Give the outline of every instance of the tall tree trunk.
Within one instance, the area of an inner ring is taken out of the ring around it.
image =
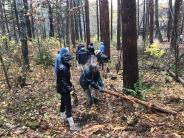
[[[137,17],[138,15],[137,20],[137,34],[139,38],[139,14],[140,16],[139,11],[139,0],[137,0]]]
[[[123,58],[123,86],[125,89],[135,89],[134,85],[138,82],[139,77],[138,72],[138,68],[137,49],[137,39],[136,20],[136,0],[122,0],[122,36]],[[127,90],[126,92],[128,94],[129,94]]]
[[[169,0],[169,4],[168,13],[168,22],[167,35],[168,41],[170,41],[171,34],[172,26],[172,17],[173,11],[172,4],[172,0]]]
[[[18,34],[20,35],[20,28],[18,14],[17,9],[16,0],[13,0],[14,9],[15,13],[16,21],[18,30]],[[19,36],[19,37],[20,37],[21,36]]]
[[[144,0],[143,3],[143,40],[145,43],[146,39],[146,0]]]
[[[149,28],[150,33],[148,34],[150,34],[149,39],[151,45],[153,42],[153,38],[154,24],[154,7],[153,0],[150,0],[149,2],[150,16],[150,30]]]
[[[16,30],[16,27],[14,18],[12,19],[13,21],[13,29],[14,37],[16,41],[17,43],[18,41]],[[11,13],[14,17],[13,5],[12,4],[14,3],[11,3]]]
[[[30,4],[31,18],[31,30],[33,38],[35,38],[35,34],[34,23],[33,10],[32,4],[32,0],[30,0]]]
[[[74,12],[74,16],[75,30],[75,36],[77,37],[75,37],[78,42],[79,40],[79,26],[78,22],[79,24],[78,19],[78,12]],[[76,2],[76,0],[74,0],[74,7],[77,7],[78,5]]]
[[[163,42],[162,34],[161,33],[159,23],[158,9],[158,0],[155,0],[155,18],[156,32],[156,36],[158,36],[159,41],[162,42]]]
[[[121,39],[121,0],[118,0],[118,3],[117,8],[118,6],[117,13],[118,14],[117,21],[117,50],[120,50],[121,48],[121,41],[120,43]]]
[[[109,13],[108,0],[100,0],[100,27],[101,41],[103,41],[105,46],[105,53],[108,57],[110,60],[110,39],[109,24]]]
[[[85,14],[86,28],[86,35],[87,45],[91,44],[90,43],[90,26],[89,13],[89,1],[87,0],[85,0]]]
[[[5,8],[5,4],[4,6],[5,3],[2,3],[3,13],[5,21],[6,28],[9,38],[10,39],[11,39],[10,34],[9,26],[7,17]]]
[[[4,11],[3,13],[2,1],[0,0],[0,28],[1,28],[0,32],[3,34],[5,34],[6,33],[4,21],[4,14],[3,16]]]
[[[52,37],[54,37],[54,31],[53,18],[53,14],[51,5],[49,1],[50,0],[47,0],[49,11],[49,15],[50,29],[49,36]]]
[[[4,63],[1,52],[0,53],[0,62],[2,66],[4,73],[7,85],[10,91],[11,87],[8,76],[7,70],[4,64]]]
[[[71,11],[70,18],[71,32],[71,39],[73,46],[74,49],[75,47],[75,35],[74,22],[74,13],[72,12]],[[70,0],[70,9],[73,8],[73,4],[72,0]]]
[[[81,14],[81,8],[79,11],[78,18],[79,30],[80,40],[83,41],[83,38],[82,27]],[[78,4],[79,6],[81,2],[79,1],[81,0],[78,0]]]
[[[113,38],[113,4],[112,1],[114,0],[111,0],[111,41]]]
[[[97,25],[97,38],[98,42],[100,39],[100,35],[99,32],[100,34],[99,29],[100,31],[99,24],[99,0],[96,0],[96,11]]]
[[[85,8],[86,7],[82,8],[82,12],[83,24],[84,28],[83,26],[84,32],[84,36],[86,36],[86,27],[85,14]],[[84,37],[85,42],[86,41],[86,37]],[[81,0],[81,2],[84,2],[84,0]]]
[[[69,4],[68,0],[67,1],[66,14],[66,44],[68,48],[70,45],[70,17],[69,8]]]
[[[28,10],[28,4],[27,0],[23,0],[24,4],[25,14],[27,29],[27,34],[28,38],[30,38],[31,40],[32,37],[31,24],[28,13],[29,8]]]
[[[183,0],[175,0],[174,20],[173,27],[171,42],[171,48],[174,49],[175,55],[175,69],[176,79],[178,79],[179,71],[178,73],[179,65],[179,42],[178,44],[179,37],[180,27],[179,29],[180,15],[180,9],[182,1]]]
[[[28,68],[29,70],[29,63],[28,50],[27,37],[26,32],[27,34],[27,29],[25,16],[25,12],[23,8],[21,7],[24,7],[24,3],[20,0],[16,0],[16,3],[18,11],[19,22],[20,28],[20,35],[19,33],[21,45],[22,51],[23,68],[23,72],[25,72]]]

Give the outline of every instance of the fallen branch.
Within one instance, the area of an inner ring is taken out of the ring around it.
[[[176,79],[176,74],[173,72],[169,70],[168,72],[172,77]],[[179,81],[184,87],[184,80],[180,77],[178,77],[177,81]]]
[[[143,105],[147,108],[155,111],[164,113],[169,114],[175,115],[178,113],[175,111],[169,110],[159,106],[152,103],[151,103],[144,101],[138,99],[130,96],[123,95],[119,93],[110,91],[108,90],[104,90],[104,93],[110,94],[111,95],[116,96],[129,101],[133,103],[137,103]]]

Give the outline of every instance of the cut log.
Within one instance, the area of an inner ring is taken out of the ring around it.
[[[176,79],[176,77],[175,73],[169,70],[168,72],[170,75],[171,76],[175,79]],[[176,81],[179,81],[184,87],[184,80],[180,77],[178,77],[178,80]]]
[[[137,103],[142,105],[149,109],[152,109],[150,110],[155,111],[168,114],[176,115],[178,113],[175,111],[171,111],[173,110],[166,109],[157,105],[155,105],[155,104],[140,100],[131,96],[124,95],[119,93],[110,91],[108,90],[104,90],[103,92],[111,95],[116,96],[129,101],[133,103]]]

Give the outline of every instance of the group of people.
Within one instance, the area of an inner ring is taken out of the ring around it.
[[[81,71],[80,80],[79,78],[80,85],[83,89],[86,95],[87,99],[87,104],[90,106],[95,103],[96,99],[92,93],[94,91],[104,92],[103,91],[103,89],[104,85],[100,75],[100,72],[97,65],[94,60],[96,56],[99,63],[100,64],[104,62],[101,62],[107,60],[105,59],[100,59],[106,57],[107,58],[104,53],[104,46],[102,41],[101,43],[100,49],[99,51],[95,51],[95,49],[92,43],[85,48],[83,44],[79,44],[76,51],[76,59],[79,65],[81,65],[80,64],[84,66],[83,70]],[[75,89],[71,81],[71,76],[70,72],[71,62],[74,57],[71,54],[67,48],[61,48],[61,49],[56,58],[55,63],[54,70],[55,74],[57,91],[61,96],[61,104],[60,109],[61,115],[61,119],[64,120],[68,121],[70,128],[70,130],[76,130],[80,129],[76,126],[72,117],[71,93],[71,92]],[[102,57],[98,56],[102,54]]]

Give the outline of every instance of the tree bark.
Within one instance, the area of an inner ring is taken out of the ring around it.
[[[105,46],[105,53],[108,57],[110,60],[110,33],[109,28],[110,30],[109,25],[109,13],[108,0],[100,0],[100,4],[99,2],[100,6],[100,29],[101,41],[103,41]]]
[[[27,29],[27,35],[30,40],[32,37],[31,24],[28,13],[29,8],[28,10],[28,4],[27,0],[23,0],[24,4],[25,14]]]
[[[74,13],[72,12],[71,11],[70,18],[71,32],[71,38],[73,46],[74,49],[75,47],[75,35],[74,22]],[[72,0],[70,2],[70,8],[73,8],[73,4]],[[69,0],[67,0],[67,1],[68,1]]]
[[[135,83],[137,83],[139,79],[138,71],[138,67],[137,50],[137,39],[136,20],[136,0],[122,0],[122,4],[121,2],[122,8],[122,39],[123,57],[123,86],[125,89],[135,89],[134,87]],[[128,94],[127,90],[126,93]]]
[[[89,1],[87,0],[85,0],[85,14],[86,28],[86,37],[87,43],[85,44],[89,45],[90,43],[90,26],[89,13]]]
[[[114,0],[111,0],[111,41],[113,38],[113,4],[112,1]]]
[[[118,0],[118,6],[117,4],[118,9],[117,12],[118,10],[117,15],[118,13],[117,22],[117,50],[120,50],[121,48],[121,41],[120,43],[121,39],[121,0]]]
[[[173,28],[171,42],[171,49],[174,49],[175,59],[175,69],[176,79],[178,79],[179,73],[179,44],[178,39],[179,41],[179,37],[180,33],[179,35],[180,29],[179,30],[180,15],[180,11],[182,0],[175,0],[174,17]]]
[[[25,72],[28,68],[29,70],[29,63],[28,50],[27,37],[26,33],[27,35],[27,29],[25,16],[25,12],[23,8],[22,8],[24,5],[23,1],[22,3],[21,0],[16,0],[16,3],[18,11],[19,22],[20,28],[20,35],[19,33],[20,39],[22,52],[23,68],[23,72]]]
[[[53,14],[51,5],[49,1],[50,0],[47,0],[49,11],[49,15],[50,29],[49,36],[52,37],[54,37],[54,31],[53,18]]]
[[[10,91],[11,87],[8,77],[8,74],[5,66],[4,63],[1,52],[0,55],[0,62],[1,62],[4,73],[7,85]]]
[[[70,18],[69,8],[69,4],[68,0],[65,2],[67,3],[66,7],[67,5],[66,10],[66,44],[68,48],[70,45],[70,20],[71,16]]]
[[[167,27],[168,25],[167,32],[167,36],[169,42],[171,37],[172,23],[172,17],[173,11],[172,4],[172,0],[169,0],[169,4],[168,13],[168,23]]]
[[[150,0],[149,2],[150,16],[150,27],[149,32],[150,30],[149,36],[149,40],[151,45],[153,42],[153,38],[154,24],[154,7],[153,0]]]
[[[99,24],[99,0],[96,0],[96,11],[97,25],[97,38],[98,42],[100,39],[100,33],[99,29],[100,31]]]
[[[158,36],[159,41],[162,42],[163,42],[162,34],[161,33],[159,23],[158,9],[158,0],[155,0],[155,18],[156,32],[156,36]]]
[[[1,0],[0,1],[0,24],[1,30],[0,30],[2,34],[5,34],[6,33],[4,21],[4,17],[3,12],[4,14],[2,4],[3,4]]]

